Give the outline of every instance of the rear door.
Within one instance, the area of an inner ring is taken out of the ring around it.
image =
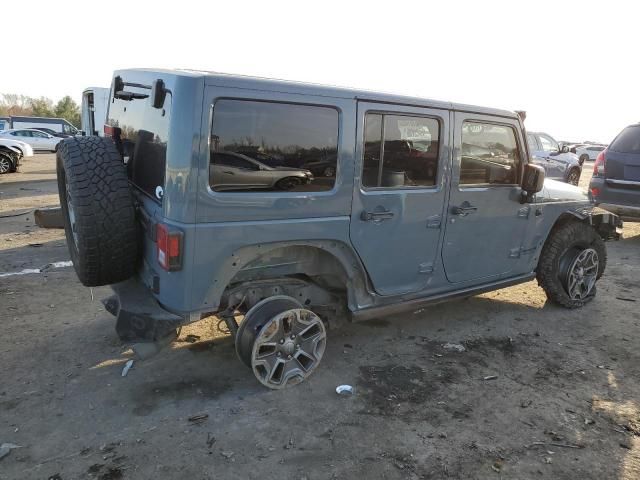
[[[446,196],[446,174],[450,163],[449,142],[449,110],[419,108],[360,102],[358,106],[357,129],[356,173],[350,233],[351,241],[367,269],[375,290],[383,296],[419,291],[426,287],[432,275],[441,239],[441,228]]]
[[[467,282],[491,277],[516,275],[520,273],[521,253],[530,207],[520,204],[521,187],[519,187],[524,153],[521,131],[517,120],[470,113],[455,112],[453,177],[447,212],[446,227],[442,256],[447,278],[451,283]]]

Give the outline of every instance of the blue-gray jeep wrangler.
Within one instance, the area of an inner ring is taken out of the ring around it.
[[[59,191],[70,253],[79,278],[85,286],[111,285],[116,295],[104,301],[107,309],[117,317],[116,331],[124,342],[169,343],[181,326],[213,314],[225,321],[235,338],[236,353],[262,384],[275,389],[303,380],[317,367],[325,351],[326,329],[346,319],[361,320],[415,310],[432,303],[498,289],[536,278],[552,302],[568,308],[580,307],[593,298],[606,261],[605,240],[618,237],[621,223],[615,215],[593,209],[584,193],[574,186],[544,179],[544,170],[531,162],[522,119],[513,112],[406,97],[288,82],[192,71],[126,70],[114,72],[104,137],[73,137],[62,142],[57,154]]]

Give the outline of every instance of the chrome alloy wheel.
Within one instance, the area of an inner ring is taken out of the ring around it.
[[[326,331],[322,321],[316,314],[309,310],[301,308],[294,308],[275,315],[262,328],[256,337],[253,346],[251,358],[251,365],[255,376],[264,385],[273,389],[278,389],[301,382],[310,375],[320,362],[324,353],[326,345]]]
[[[597,252],[592,247],[579,252],[568,267],[566,279],[566,287],[569,297],[574,300],[583,300],[587,298],[592,291],[595,285],[597,277],[599,265],[599,260]]]

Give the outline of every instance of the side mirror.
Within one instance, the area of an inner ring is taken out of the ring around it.
[[[160,79],[158,79],[153,82],[150,95],[153,108],[159,109],[163,108],[166,95],[166,91],[164,82]]]
[[[563,153],[568,153],[569,151],[569,147],[567,145],[563,145],[565,146],[562,146],[561,151]]]
[[[534,194],[539,192],[543,189],[545,176],[545,171],[543,167],[530,163],[525,165],[522,183],[521,186],[523,193],[526,197],[525,201],[529,201]]]

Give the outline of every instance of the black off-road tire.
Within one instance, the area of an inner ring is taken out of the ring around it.
[[[75,270],[82,284],[86,286],[98,286],[111,284],[126,280],[134,275],[138,261],[138,246],[134,204],[129,185],[125,166],[112,140],[95,136],[67,138],[60,143],[56,156],[58,188],[65,226],[66,239]],[[75,236],[70,217],[70,210],[75,221]]]
[[[571,219],[555,227],[549,235],[542,250],[536,271],[538,284],[543,288],[549,300],[558,305],[571,309],[583,306],[595,297],[596,291],[596,284],[592,289],[591,294],[583,300],[572,299],[568,294],[562,279],[561,265],[565,255],[569,255],[577,249],[582,250],[588,248],[594,249],[598,255],[598,272],[596,278],[599,279],[605,271],[607,259],[606,249],[604,242],[595,229],[588,224],[575,219]]]

